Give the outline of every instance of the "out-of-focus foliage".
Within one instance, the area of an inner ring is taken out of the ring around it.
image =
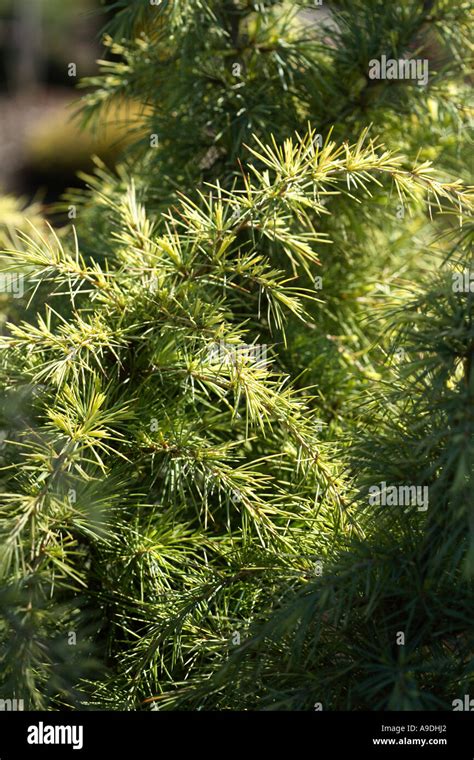
[[[473,193],[465,151],[469,146],[469,3],[411,0],[393,4],[378,0],[332,3],[321,19],[312,3],[175,0],[151,6],[147,0],[113,2],[100,75],[85,82],[84,121],[98,128],[118,102],[133,98],[138,110],[131,115],[132,139],[114,172],[99,161],[85,191],[70,191],[63,207],[73,211],[73,230],[19,233],[20,244],[3,257],[3,273],[22,272],[29,305],[3,329],[1,366],[3,455],[1,645],[1,694],[26,698],[32,707],[314,709],[439,709],[466,692],[472,677],[473,547],[472,527],[473,407],[473,293],[454,290],[455,277],[471,266]],[[370,80],[367,67],[374,57],[430,56],[429,83]],[[384,482],[395,488],[428,488],[428,507],[372,504],[368,489]],[[68,656],[68,633],[73,630],[80,645]]]
[[[140,125],[142,118],[141,110],[132,101],[111,109],[108,115],[108,119],[101,122],[100,129],[94,131],[82,130],[73,115],[71,106],[56,109],[44,119],[31,131],[25,146],[25,163],[30,169],[49,174],[70,172],[75,170],[90,171],[93,167],[93,160],[96,155],[108,165],[112,165],[140,131]],[[134,132],[129,132],[129,125],[132,118],[135,126]]]

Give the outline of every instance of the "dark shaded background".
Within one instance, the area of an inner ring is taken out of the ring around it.
[[[99,32],[104,22],[99,0],[0,0],[0,194],[18,194],[28,200],[37,199],[47,202],[56,200],[66,186],[79,184],[75,176],[78,169],[89,169],[91,154],[97,152],[93,136],[80,132],[78,124],[71,119],[78,96],[75,88],[80,78],[93,74],[97,70],[96,61],[100,54]],[[71,63],[75,64],[78,76],[70,76]]]

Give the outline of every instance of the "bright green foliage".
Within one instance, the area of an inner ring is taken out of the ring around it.
[[[100,163],[86,193],[70,192],[65,205],[78,208],[74,230],[34,229],[20,232],[3,257],[4,271],[25,276],[24,314],[11,320],[1,339],[3,495],[0,511],[2,588],[0,633],[1,693],[26,699],[32,708],[78,705],[114,709],[196,707],[287,709],[394,709],[447,707],[467,690],[471,672],[474,550],[472,505],[473,427],[473,294],[454,289],[455,275],[470,266],[473,194],[456,149],[468,143],[466,89],[469,4],[443,2],[339,2],[324,25],[312,3],[248,2],[120,2],[108,30],[107,47],[122,58],[106,60],[85,101],[86,122],[122,98],[134,98],[143,109],[136,142],[113,175]],[[372,80],[366,75],[371,58],[429,49],[437,49],[429,84]],[[429,488],[429,508],[371,505],[368,489],[381,482]],[[429,164],[433,146],[439,169]],[[315,16],[298,14],[311,5]]]
[[[232,698],[241,706],[252,707],[256,678],[260,680],[260,707],[275,709],[311,709],[319,702],[327,709],[368,709],[423,710],[451,709],[452,701],[469,692],[472,683],[474,534],[472,493],[474,451],[473,418],[474,399],[473,352],[474,342],[473,293],[453,293],[453,282],[470,261],[465,254],[472,249],[472,223],[456,247],[452,262],[395,307],[382,313],[381,326],[402,356],[389,359],[388,374],[364,397],[363,415],[351,448],[352,469],[357,473],[358,492],[356,517],[360,532],[347,543],[324,577],[284,593],[284,600],[215,678],[215,695],[208,698],[213,706],[225,706],[228,694],[221,695],[222,684],[232,683]],[[416,484],[429,490],[428,506],[369,506],[369,488],[384,481],[391,485]]]

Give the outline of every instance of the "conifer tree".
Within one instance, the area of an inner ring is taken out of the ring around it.
[[[395,345],[402,356],[388,359],[388,369],[374,385],[352,433],[351,458],[355,477],[358,527],[321,578],[291,590],[282,589],[283,599],[215,678],[213,704],[226,704],[225,684],[232,682],[233,700],[240,685],[239,704],[252,705],[256,672],[260,680],[259,705],[271,709],[451,710],[463,702],[472,687],[472,632],[474,535],[472,490],[474,469],[473,400],[473,354],[472,222],[457,237],[449,260],[427,280],[411,287],[409,295],[384,306],[378,318],[390,345]],[[405,494],[407,484],[416,484],[417,497],[394,501],[391,494]]]
[[[20,278],[26,288],[1,336],[2,445],[0,683],[2,696],[24,698],[29,707],[173,708],[408,709],[445,707],[466,690],[472,668],[472,454],[472,292],[453,285],[468,282],[473,196],[458,150],[466,145],[469,3],[412,0],[388,5],[380,0],[333,3],[324,22],[313,3],[208,0],[118,1],[103,40],[109,53],[98,76],[88,81],[82,120],[100,130],[101,114],[130,98],[142,107],[135,140],[114,172],[99,164],[87,191],[70,191],[64,205],[76,211],[72,230],[25,224],[4,247],[3,272]],[[429,59],[429,82],[370,79],[370,61],[381,57]],[[370,488],[428,488],[428,509],[370,503]]]

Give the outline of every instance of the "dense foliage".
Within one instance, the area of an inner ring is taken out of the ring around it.
[[[472,683],[474,537],[473,486],[474,304],[469,278],[473,235],[471,178],[464,158],[469,151],[469,2],[356,0],[320,7],[311,2],[118,0],[104,37],[108,54],[97,77],[84,82],[83,122],[99,130],[106,110],[135,99],[130,130],[136,137],[114,173],[99,163],[86,192],[72,191],[63,203],[72,224],[56,232],[37,219],[3,229],[3,275],[22,277],[24,296],[5,304],[10,319],[1,336],[2,447],[0,681],[1,696],[24,698],[32,709],[75,706],[111,709],[447,709]],[[368,75],[370,60],[383,56],[429,59],[430,81],[373,80]],[[411,504],[369,498],[376,485],[416,489],[427,498]]]

